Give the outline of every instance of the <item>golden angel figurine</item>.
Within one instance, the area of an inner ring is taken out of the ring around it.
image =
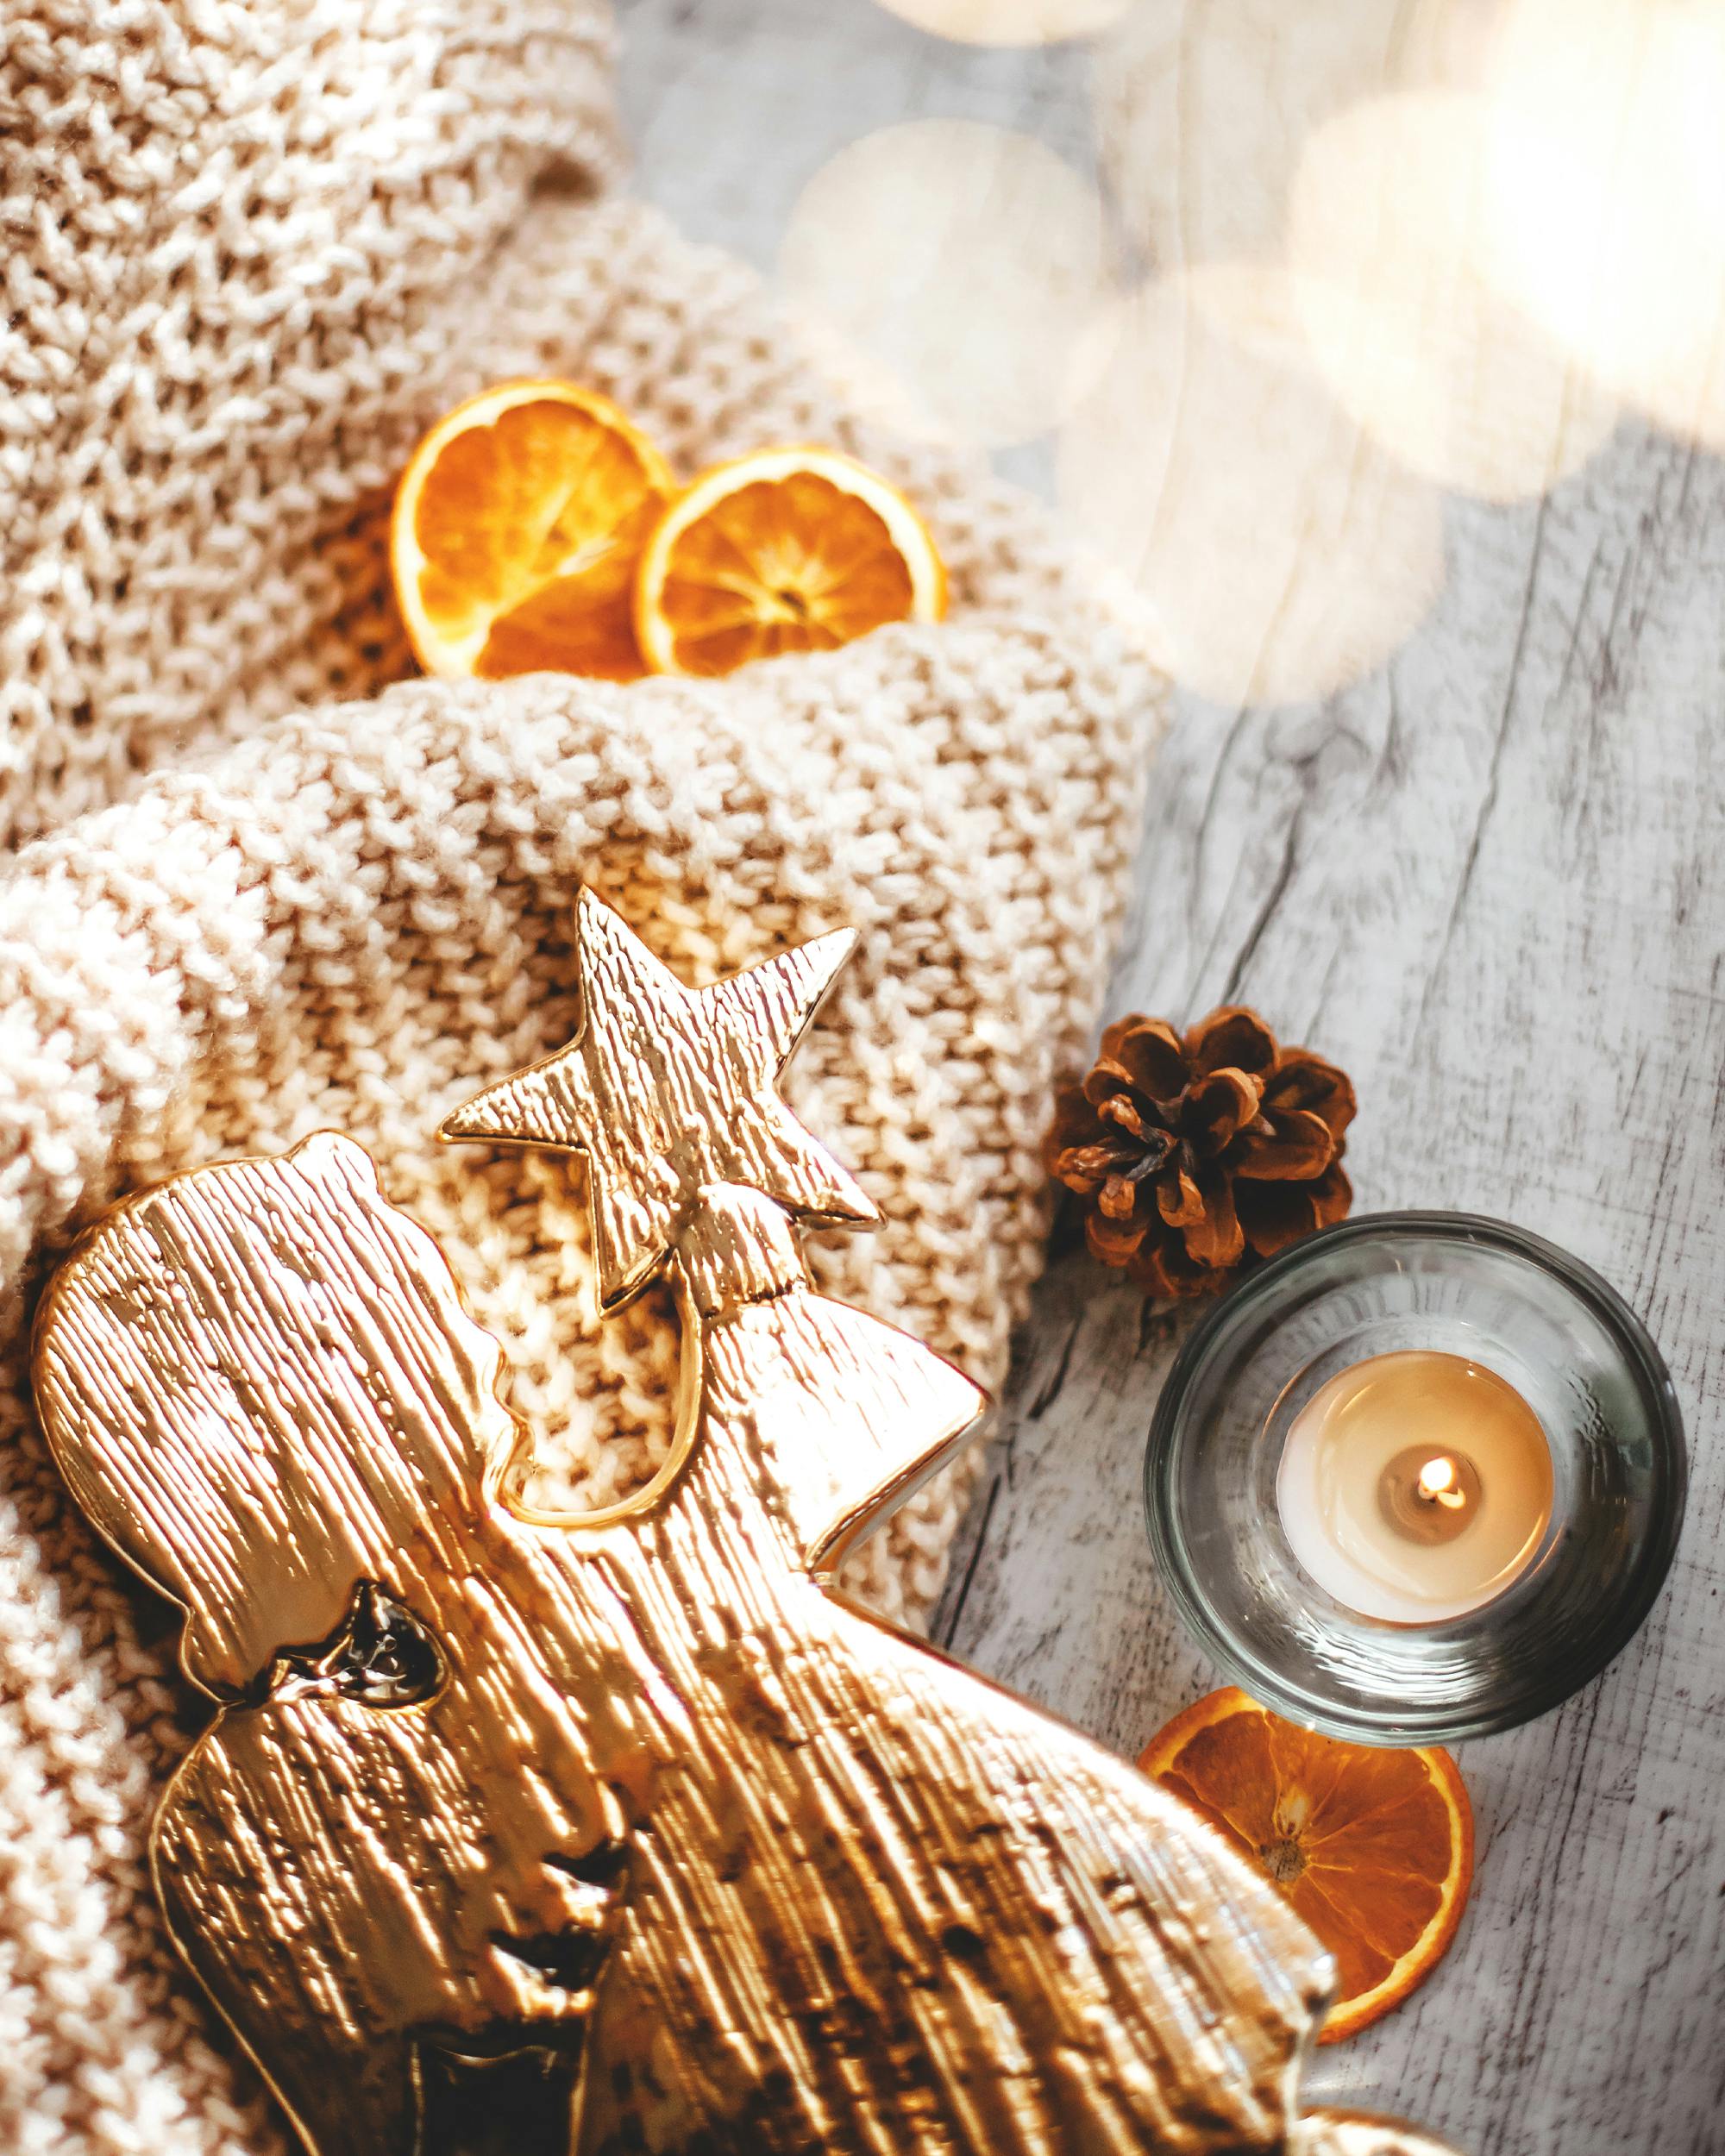
[[[1278,1897],[1175,1801],[1098,1745],[846,1601],[831,1583],[844,1554],[963,1439],[985,1403],[968,1378],[899,1331],[812,1290],[795,1227],[870,1220],[867,1196],[777,1099],[776,1078],[850,943],[835,934],[699,993],[682,987],[606,908],[583,893],[577,921],[584,1024],[566,1050],[481,1094],[445,1125],[449,1138],[577,1149],[586,1156],[602,1301],[613,1309],[668,1263],[682,1297],[686,1387],[673,1451],[649,1487],[603,1513],[536,1516],[505,1495],[521,1434],[499,1399],[498,1346],[468,1318],[436,1246],[381,1195],[370,1160],[345,1138],[319,1133],[285,1156],[191,1170],[128,1202],[85,1238],[51,1287],[38,1330],[37,1397],[52,1444],[78,1501],[122,1556],[184,1607],[183,1667],[223,1705],[163,1797],[152,1847],[172,1937],[285,2104],[313,2156],[415,2156],[436,2131],[436,2063],[539,2050],[568,2062],[569,2156],[1181,2156],[1414,2147],[1395,2128],[1295,2113],[1295,2070],[1329,1996],[1328,1960]]]

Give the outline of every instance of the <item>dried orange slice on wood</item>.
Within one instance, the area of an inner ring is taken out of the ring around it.
[[[1383,1750],[1329,1739],[1283,1721],[1234,1687],[1212,1693],[1168,1723],[1142,1755],[1141,1769],[1189,1803],[1276,1886],[1337,1960],[1340,1990],[1318,2040],[1329,2044],[1350,2036],[1400,2004],[1428,1975],[1452,1943],[1472,1878],[1473,1832],[1471,1806],[1455,1761],[1441,1748]]]
[[[636,626],[642,651],[656,672],[719,676],[755,658],[837,647],[892,620],[939,620],[946,608],[945,573],[928,529],[907,499],[885,479],[841,453],[810,447],[786,447],[758,452],[703,473],[665,511],[641,555],[636,592]]]
[[[398,486],[391,528],[392,567],[398,602],[417,657],[432,674],[495,678],[544,669],[628,680],[646,672],[633,631],[631,597],[639,549],[675,484],[662,454],[608,399],[568,382],[530,381],[505,384],[485,392],[448,413],[418,446]]]

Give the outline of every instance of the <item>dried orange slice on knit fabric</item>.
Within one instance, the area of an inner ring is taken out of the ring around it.
[[[1473,1832],[1471,1805],[1454,1760],[1441,1748],[1384,1749],[1347,1743],[1308,1732],[1273,1715],[1237,1688],[1211,1693],[1169,1722],[1142,1755],[1141,1769],[1196,1808],[1255,1867],[1270,1879],[1338,1961],[1339,1994],[1318,2040],[1339,2041],[1392,2010],[1422,1982],[1451,1945],[1472,1880]]]
[[[646,672],[633,631],[632,594],[639,549],[676,484],[662,453],[605,398],[568,382],[530,381],[505,384],[481,393],[448,414],[418,446],[399,484],[391,528],[392,567],[398,602],[417,657],[432,674],[497,678],[543,669],[629,680]]]
[[[908,500],[885,479],[840,453],[808,446],[762,450],[702,473],[663,513],[640,556],[636,597],[636,625],[641,649],[656,672],[719,676],[755,658],[837,647],[890,621],[938,621],[945,612],[947,579],[930,531]]]

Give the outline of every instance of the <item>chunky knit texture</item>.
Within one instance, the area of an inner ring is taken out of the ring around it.
[[[884,440],[815,385],[747,276],[603,189],[612,161],[600,16],[568,0],[39,0],[0,17],[0,158],[8,317],[0,335],[0,2135],[5,2150],[210,2156],[275,2146],[282,2128],[165,1949],[143,1873],[148,1813],[197,1711],[173,1674],[172,1618],[126,1584],[66,1502],[27,1412],[24,1328],[44,1270],[73,1228],[130,1186],[176,1168],[340,1125],[378,1155],[386,1190],[443,1241],[480,1319],[505,1339],[545,1501],[604,1501],[649,1473],[668,1436],[675,1332],[662,1300],[598,1326],[578,1169],[549,1157],[439,1150],[429,1134],[461,1095],[570,1033],[569,901],[586,879],[687,979],[700,982],[843,921],[863,930],[862,949],[800,1058],[790,1096],[881,1205],[885,1230],[816,1253],[823,1279],[997,1382],[1038,1263],[1044,1204],[1037,1152],[1055,1080],[1078,1062],[1096,1012],[1151,742],[1144,704],[1025,505],[943,451]],[[835,441],[893,473],[928,512],[953,575],[953,619],[705,685],[417,680],[389,600],[383,538],[388,487],[413,441],[447,406],[491,380],[529,372],[572,375],[617,396],[687,470],[775,438]],[[859,1562],[862,1590],[903,1617],[927,1611],[967,1487],[963,1472],[922,1495]]]

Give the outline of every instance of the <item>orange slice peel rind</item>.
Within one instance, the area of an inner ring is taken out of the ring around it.
[[[1425,1981],[1452,1944],[1468,1896],[1473,1869],[1473,1821],[1467,1793],[1452,1758],[1440,1748],[1384,1750],[1331,1739],[1274,1716],[1236,1687],[1212,1693],[1177,1715],[1154,1739],[1139,1760],[1143,1771],[1194,1807],[1250,1863],[1275,1884],[1337,1960],[1339,1993],[1319,2036],[1320,2044],[1344,2040],[1392,2010]]]

